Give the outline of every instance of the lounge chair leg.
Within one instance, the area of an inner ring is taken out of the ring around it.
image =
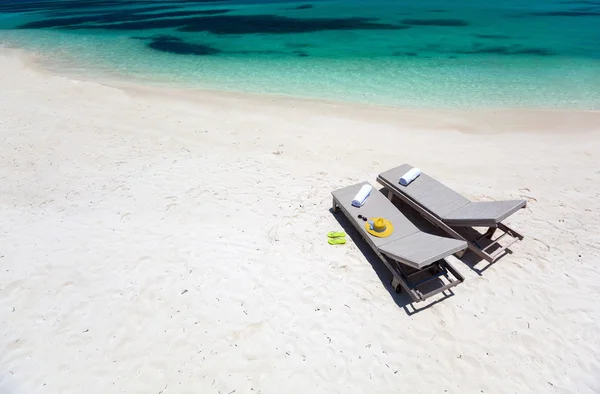
[[[435,275],[441,272],[442,270],[439,264],[434,264],[430,269],[429,267],[428,271],[431,275]]]
[[[391,190],[389,190],[387,196],[390,201],[393,201],[394,194],[393,193]]]
[[[393,289],[397,294],[401,293],[402,287],[400,284],[400,281],[397,280],[395,276],[392,278],[391,285]]]
[[[333,198],[332,209],[333,213],[337,213],[338,209],[339,209],[337,204],[335,198]]]
[[[485,238],[492,239],[492,238],[494,234],[497,229],[497,227],[490,227],[484,235]]]
[[[455,257],[459,259],[461,259],[464,255],[466,253],[467,249],[465,249],[463,250],[458,252],[454,254]]]

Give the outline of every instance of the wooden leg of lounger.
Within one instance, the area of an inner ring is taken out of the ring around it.
[[[497,229],[497,227],[490,227],[484,235],[485,238],[492,239],[493,236]]]
[[[334,198],[333,197],[332,208],[333,213],[337,213],[338,209],[339,209],[337,203],[336,199]]]
[[[499,223],[498,226],[501,230],[507,233],[513,237],[520,239],[518,240],[523,240],[524,238],[525,237],[514,230],[507,226],[501,223]]]
[[[464,278],[445,258],[435,263],[431,267],[427,269],[432,276],[419,282],[411,282],[410,285],[413,289],[413,291],[418,298],[422,301],[437,294],[443,293],[453,287],[458,285],[464,281]],[[416,288],[423,284],[442,277],[445,277],[448,283],[441,287],[436,288],[427,293],[424,294]],[[418,275],[421,271],[417,271],[407,276],[410,277],[414,275]]]
[[[387,196],[390,201],[393,201],[394,193],[390,190],[388,190],[388,192]]]

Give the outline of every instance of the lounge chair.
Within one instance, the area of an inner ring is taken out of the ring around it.
[[[407,164],[400,166],[380,174],[376,180],[388,190],[388,197],[391,201],[394,195],[416,210],[432,223],[443,230],[456,239],[467,241],[470,250],[488,262],[493,263],[509,252],[508,247],[524,237],[501,222],[520,209],[526,207],[526,201],[520,200],[489,202],[472,202],[436,180],[423,173],[407,186],[402,186],[399,181],[402,176],[413,167]],[[473,227],[485,227],[489,229],[482,234]],[[493,236],[497,229],[501,230],[502,234],[493,240]],[[500,243],[502,239],[507,242]]]
[[[434,295],[445,291],[463,282],[465,278],[457,272],[444,258],[467,248],[467,244],[463,241],[429,234],[421,231],[409,220],[380,192],[374,189],[362,207],[358,208],[351,204],[354,197],[366,182],[333,191],[333,212],[342,211],[387,267],[393,275],[392,285],[395,291],[399,292],[403,288],[415,302],[420,302]],[[392,234],[384,238],[375,237],[367,232],[365,228],[365,222],[357,216],[362,215],[369,218],[383,217],[391,222],[394,228]],[[430,290],[436,282],[442,285]]]

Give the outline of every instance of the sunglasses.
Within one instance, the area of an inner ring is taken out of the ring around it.
[[[362,221],[367,221],[368,219],[367,217],[362,215],[358,215],[358,218],[364,220]]]

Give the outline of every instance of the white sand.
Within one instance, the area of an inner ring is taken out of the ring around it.
[[[0,59],[0,393],[402,393],[600,393],[600,124],[598,112],[543,111],[414,112],[281,98],[212,93],[180,93],[130,87],[125,90],[48,74],[15,51],[2,50]],[[330,191],[360,180],[374,181],[378,172],[405,162],[417,165],[474,200],[528,198],[529,206],[508,221],[527,238],[513,247],[513,253],[487,269],[484,261],[472,267],[457,260],[454,265],[467,279],[450,297],[438,303],[410,304],[407,295],[389,294],[389,275],[358,239],[338,248],[327,245],[325,232],[342,228],[330,211]]]

